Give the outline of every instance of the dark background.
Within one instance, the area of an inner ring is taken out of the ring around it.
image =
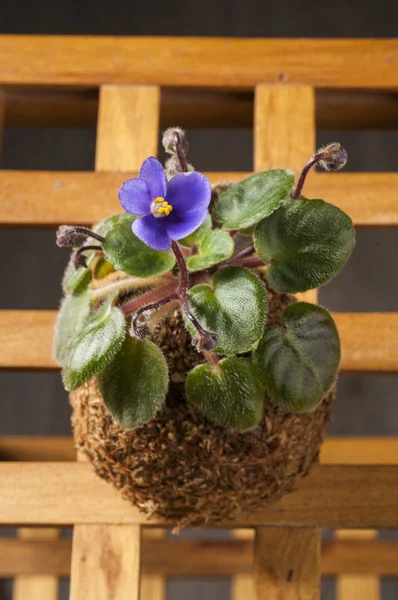
[[[324,3],[288,0],[284,2],[208,0],[197,2],[138,2],[123,0],[88,2],[47,1],[34,2],[2,2],[0,10],[0,33],[39,34],[166,35],[271,37],[395,37],[397,33],[398,2],[394,1],[370,2],[337,1]],[[0,230],[1,280],[0,309],[56,309],[59,303],[61,274],[68,256],[54,245],[54,231],[49,229],[21,230],[12,229]],[[368,228],[357,231],[357,246],[351,260],[338,278],[322,289],[319,299],[332,311],[398,311],[397,266],[398,230]],[[0,371],[0,435],[17,434],[33,435],[70,434],[69,407],[58,373],[10,372]],[[336,418],[328,431],[334,435],[398,435],[397,374],[342,375],[334,414]],[[88,129],[7,129],[4,134],[2,169],[90,170],[94,168],[95,130]],[[191,160],[198,170],[252,170],[252,134],[250,130],[195,130],[190,132]],[[317,144],[338,140],[347,148],[349,155],[348,171],[398,171],[397,132],[366,131],[334,132],[319,131]],[[180,600],[184,598],[228,600],[230,596],[229,581],[207,582],[172,580],[168,586],[168,600]],[[396,600],[398,596],[398,580],[382,580],[382,600]],[[334,600],[334,581],[323,582],[323,600]],[[11,600],[11,582],[0,581],[0,600]],[[62,600],[67,598],[68,583],[64,581],[61,587]],[[396,537],[394,532],[382,536]],[[204,531],[201,535],[215,535]]]

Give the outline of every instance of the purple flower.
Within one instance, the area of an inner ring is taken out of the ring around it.
[[[136,236],[147,245],[155,250],[166,251],[171,247],[172,241],[181,239],[189,235],[197,229],[206,218],[211,197],[211,185],[207,178],[198,172],[182,173],[174,176],[168,183],[161,163],[153,157],[149,157],[142,164],[138,178],[130,179],[124,182],[119,191],[119,200],[124,210],[129,213],[141,217],[133,222],[132,229]]]

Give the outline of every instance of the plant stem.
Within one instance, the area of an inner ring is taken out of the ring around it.
[[[143,334],[147,333],[147,329],[145,325],[139,325],[139,319],[144,312],[151,310],[155,310],[168,303],[179,298],[177,292],[174,292],[160,299],[144,306],[143,306],[137,310],[132,320],[132,329],[135,334],[138,334],[138,337],[142,337],[140,336],[140,329]]]
[[[74,228],[76,232],[78,232],[84,234],[88,237],[90,237],[98,241],[102,244],[103,243],[105,238],[104,237],[89,229],[84,227],[78,226]]]
[[[167,296],[175,291],[175,282],[173,281],[159,288],[150,291],[143,295],[138,297],[127,303],[121,307],[122,312],[127,316],[133,313],[142,307],[150,303],[155,302],[160,299]]]
[[[175,143],[177,156],[180,163],[181,168],[182,172],[188,172],[188,165],[185,154],[182,147],[181,140],[180,136],[178,132],[175,132],[176,143],[175,141]]]
[[[246,247],[233,256],[221,262],[217,265],[218,267],[223,266],[225,266],[251,254],[254,252],[254,244],[251,244]]]
[[[76,270],[80,267],[82,266],[86,268],[87,268],[86,256],[84,258],[83,253],[87,251],[101,251],[102,253],[102,246],[96,245],[87,245],[81,247],[74,253],[73,258],[73,263]]]
[[[99,287],[91,292],[91,300],[100,300],[107,296],[109,293],[116,292],[126,292],[134,289],[158,286],[166,281],[165,277],[163,276],[144,278],[132,276],[128,276],[117,280],[104,286]]]
[[[328,147],[318,152],[307,162],[302,171],[295,189],[291,194],[291,199],[299,199],[301,195],[304,184],[307,176],[312,167],[321,161],[325,159],[326,156],[329,156]]]

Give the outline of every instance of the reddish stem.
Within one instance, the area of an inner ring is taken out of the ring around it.
[[[121,307],[122,312],[127,316],[146,306],[151,303],[156,302],[166,297],[170,294],[176,291],[176,285],[174,281],[173,281],[159,288],[154,289],[134,299],[130,302]]]

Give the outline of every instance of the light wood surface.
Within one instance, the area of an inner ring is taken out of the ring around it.
[[[0,163],[1,165],[2,151],[2,146],[3,132],[5,124],[6,110],[6,97],[4,92],[1,88],[0,91]]]
[[[0,224],[6,225],[27,226],[49,225],[54,226],[65,223],[76,224],[87,224],[97,222],[109,215],[120,212],[120,207],[117,195],[118,189],[127,178],[136,177],[141,161],[136,170],[127,173],[115,172],[51,172],[7,170],[0,171]],[[396,200],[396,192],[398,184],[398,173],[310,173],[303,192],[310,198],[321,198],[338,206],[349,214],[357,226],[398,226],[398,204]],[[252,173],[246,172],[204,172],[212,183],[227,181],[239,181]],[[150,156],[149,147],[142,158]],[[87,201],[93,197],[97,198],[95,202]]]
[[[323,527],[332,529],[345,528],[365,529],[398,528],[398,507],[396,501],[398,493],[398,469],[394,466],[342,466],[326,465],[314,467],[310,474],[299,483],[297,490],[276,503],[256,513],[230,523],[221,523],[220,526],[242,528],[263,525],[282,525]],[[93,524],[97,523],[120,524],[160,524],[160,520],[155,519],[147,520],[146,516],[122,499],[118,491],[96,476],[90,464],[72,463],[0,463],[0,488],[2,492],[2,509],[0,513],[0,524],[30,525]]]
[[[254,172],[278,168],[284,168],[291,169],[298,174],[315,151],[315,101],[314,90],[307,86],[277,86],[259,85],[255,91],[254,124]]]
[[[261,83],[293,85],[302,83],[319,87],[331,87],[398,88],[398,74],[394,58],[398,51],[397,40],[307,39],[261,39],[164,37],[40,36],[2,35],[0,39],[0,55],[8,58],[0,63],[0,82],[9,85],[67,85],[73,87],[92,87],[110,83],[119,84],[137,83],[175,86],[252,88]]]
[[[97,134],[96,159],[96,171],[119,171],[123,172],[138,170],[146,157],[157,154],[160,99],[160,91],[158,86],[124,86],[106,85],[101,87],[100,94]]]
[[[146,575],[148,581],[162,580],[164,576],[177,577],[230,577],[239,573],[241,579],[246,578],[252,582],[254,547],[253,541],[240,539],[226,540],[201,540],[171,539],[155,540],[146,535],[141,542],[141,579]],[[320,565],[321,574],[327,576],[345,575],[358,576],[398,576],[398,543],[376,539],[359,538],[354,530],[355,539],[337,539],[323,541]],[[16,576],[39,575],[45,573],[60,577],[70,577],[72,540],[68,538],[46,541],[42,539],[24,540],[13,538],[1,538],[0,543],[0,577],[10,578]],[[236,594],[240,588],[236,586],[234,590],[237,600],[243,599]],[[244,600],[248,600],[248,596],[243,596]]]
[[[161,128],[177,123],[184,128],[252,128],[253,124],[254,95],[252,91],[211,90],[204,88],[187,88],[183,89],[163,87],[161,91],[160,122]],[[97,124],[98,100],[97,90],[79,90],[43,88],[17,89],[8,88],[6,94],[6,126],[15,127],[92,127]],[[316,123],[317,129],[329,130],[358,129],[374,130],[395,129],[398,121],[398,106],[394,92],[387,90],[317,89],[315,93],[316,99]]]
[[[29,573],[20,574],[14,579],[13,592],[13,600],[58,600],[58,593],[59,587],[57,574],[52,573],[46,570],[40,572],[33,570]],[[45,544],[49,542],[51,544],[58,540],[59,534],[59,530],[50,528],[46,529],[38,528],[22,528],[18,530],[19,542],[31,544],[32,550],[31,556],[41,561],[45,566],[46,555],[41,554],[36,547],[37,542]],[[4,549],[4,557],[9,557],[9,550],[7,546]],[[16,557],[19,563],[20,556]],[[2,553],[0,550],[0,558]]]
[[[371,436],[361,437],[342,437],[327,437],[321,448],[320,463],[326,465],[398,465],[398,437],[375,437]],[[72,437],[8,436],[0,436],[0,461],[70,462],[76,459],[76,452]]]
[[[345,574],[338,576],[336,584],[336,600],[380,600],[380,596],[381,590],[379,578],[373,574],[371,568],[367,573],[360,575],[350,573],[350,569],[346,569]],[[366,540],[374,540],[378,535],[377,531],[340,531],[336,533],[337,538],[343,540],[355,540],[359,541]]]
[[[140,540],[140,527],[136,525],[125,525],[80,525],[73,534],[76,539],[72,561],[71,591],[70,600],[139,600]]]
[[[272,527],[268,528],[261,527],[256,530],[254,570],[254,600],[320,600],[320,560],[321,534],[319,530],[310,528],[291,528],[287,527],[277,528]]]

